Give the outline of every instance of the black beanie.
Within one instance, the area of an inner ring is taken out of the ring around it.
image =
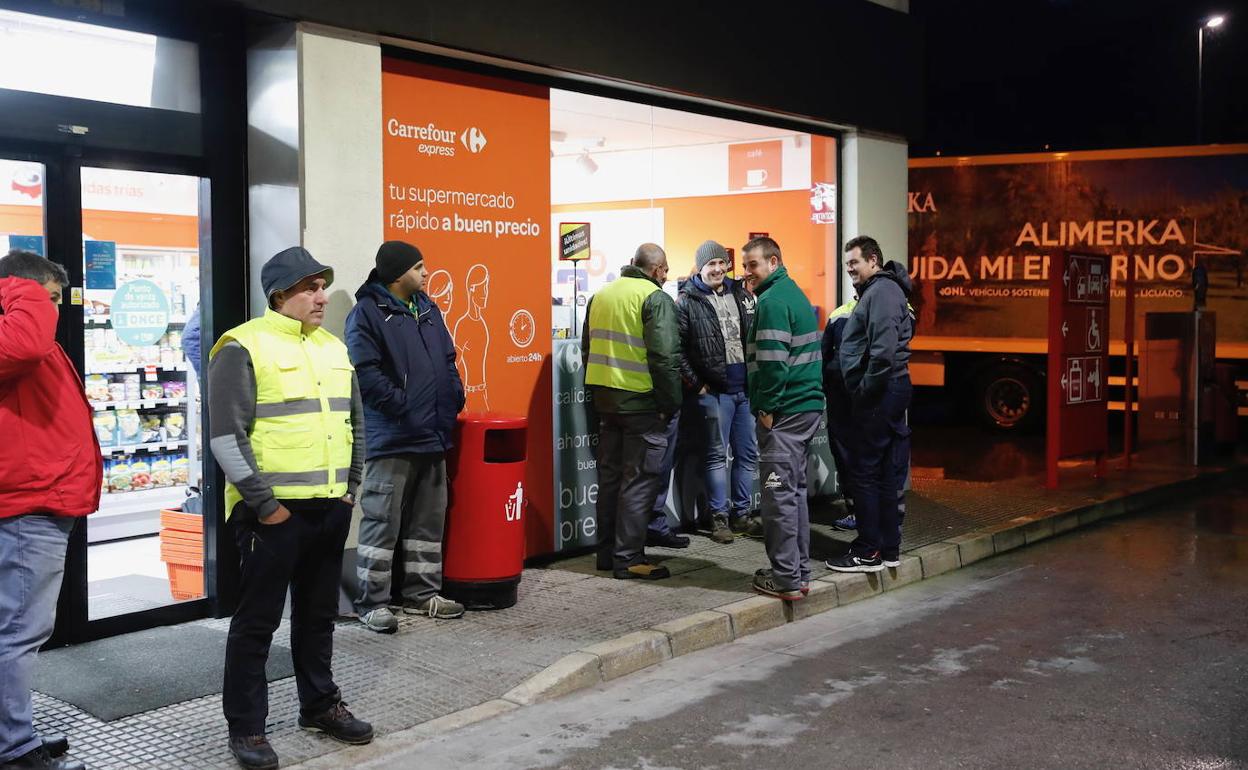
[[[383,243],[377,251],[374,272],[378,280],[384,285],[388,285],[394,282],[403,274],[415,266],[423,262],[423,257],[419,249],[414,245],[401,241],[394,240]]]

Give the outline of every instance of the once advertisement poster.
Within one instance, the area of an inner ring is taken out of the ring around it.
[[[1209,276],[1208,309],[1217,312],[1220,341],[1248,342],[1244,249],[1248,247],[1248,219],[1243,214],[1248,183],[1247,148],[1193,149],[1193,153],[1153,158],[1148,151],[1081,153],[993,159],[925,159],[911,162],[909,204],[910,273],[916,285],[917,337],[1042,338],[1046,327],[1049,263],[1066,250],[1089,250],[1109,254],[1110,312],[1120,325],[1128,264],[1134,263],[1137,283],[1137,312],[1191,310],[1193,266],[1205,265]]]
[[[531,501],[526,528],[529,555],[549,553],[554,535],[551,434],[551,316],[546,293],[550,236],[549,102],[546,88],[385,58],[382,79],[384,237],[412,242],[422,250],[429,273],[426,291],[440,307],[456,347],[460,374],[466,389],[467,411],[527,415],[529,419],[525,498]]]

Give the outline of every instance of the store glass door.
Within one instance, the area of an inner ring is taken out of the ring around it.
[[[83,165],[80,170],[82,243],[82,371],[104,468],[100,509],[86,520],[87,621],[94,621],[153,609],[205,597],[203,520],[196,497],[201,471],[199,362],[187,360],[187,326],[196,327],[200,288],[200,178],[195,176]]]

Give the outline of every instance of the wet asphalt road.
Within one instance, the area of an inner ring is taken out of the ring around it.
[[[861,603],[673,661],[581,694],[515,712],[411,747],[366,767],[627,769],[632,770],[804,768],[1248,768],[1248,485],[1216,496],[1075,532]]]

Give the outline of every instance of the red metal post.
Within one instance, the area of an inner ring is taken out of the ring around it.
[[[1124,393],[1123,468],[1130,468],[1134,437],[1134,370],[1135,292],[1136,272],[1134,259],[1129,255],[1127,261],[1124,338],[1125,348],[1125,389]]]
[[[1060,453],[1062,393],[1060,379],[1062,375],[1062,355],[1063,347],[1061,334],[1063,289],[1062,278],[1066,268],[1064,256],[1059,251],[1049,262],[1049,298],[1046,431],[1046,488],[1058,489],[1058,462]]]

